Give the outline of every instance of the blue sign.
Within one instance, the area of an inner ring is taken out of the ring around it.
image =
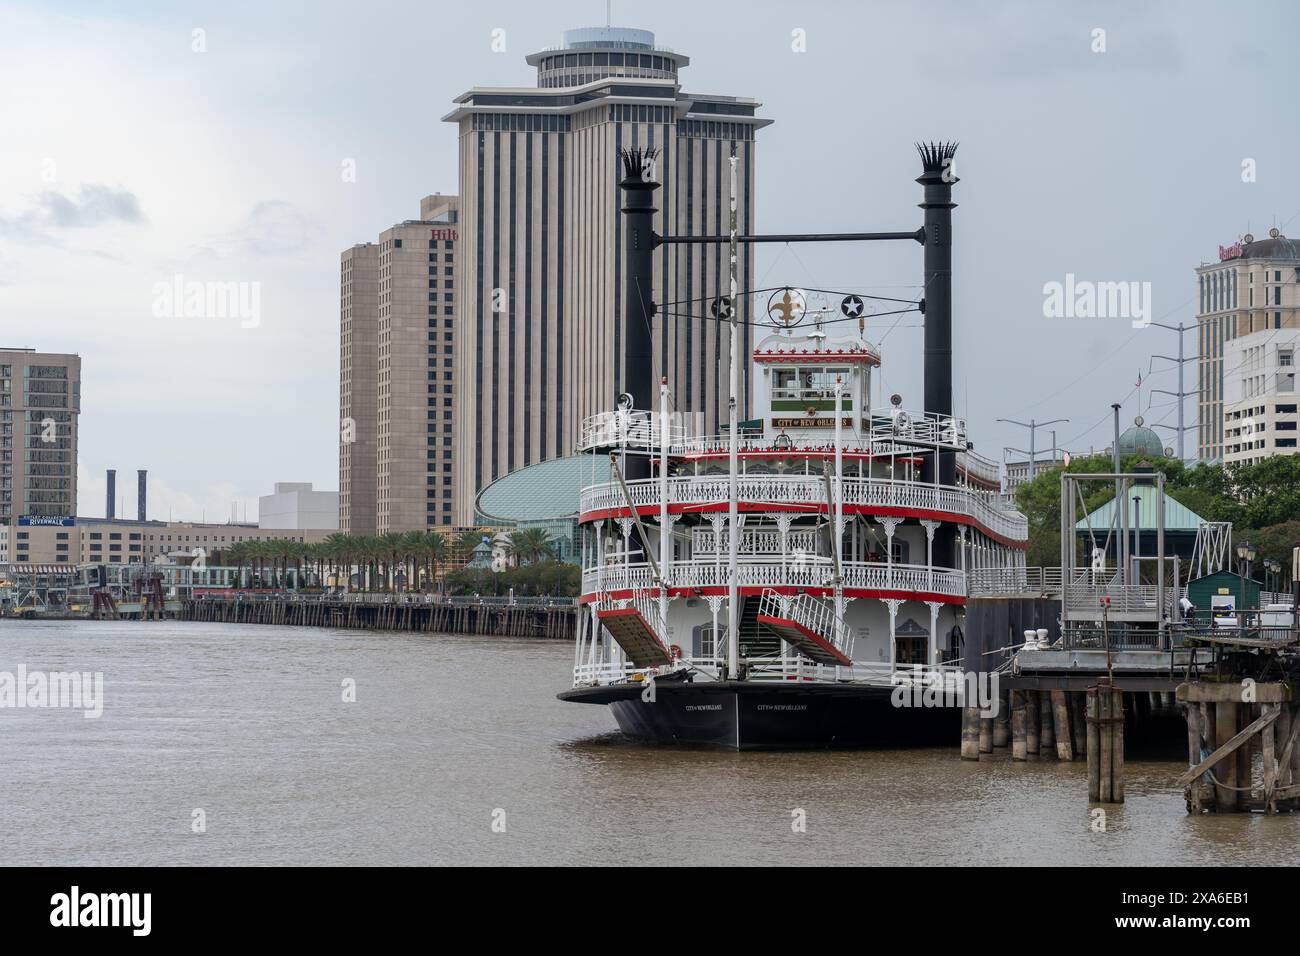
[[[71,517],[49,516],[20,516],[18,519],[18,525],[23,526],[46,526],[69,527],[75,526],[75,518]]]

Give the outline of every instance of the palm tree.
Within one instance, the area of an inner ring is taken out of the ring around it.
[[[462,565],[468,562],[472,557],[475,550],[486,536],[481,530],[467,530],[459,533],[456,540],[456,549],[460,555]]]
[[[426,550],[427,574],[429,579],[435,583],[438,591],[442,591],[442,577],[445,571],[451,548],[445,534],[431,531],[428,535],[427,552]]]
[[[515,559],[516,563],[534,563],[545,557],[554,558],[554,547],[550,540],[549,534],[544,528],[528,528],[510,533],[505,547],[506,553]]]

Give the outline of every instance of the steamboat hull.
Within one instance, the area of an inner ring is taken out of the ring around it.
[[[889,688],[826,684],[781,684],[768,681],[713,681],[698,683],[656,683],[653,702],[643,699],[644,684],[630,684],[575,688],[557,695],[561,700],[608,705],[623,733],[634,738],[670,744],[716,747],[733,750],[827,749],[878,749],[924,745],[950,745],[960,732],[961,712],[958,707],[896,707]]]

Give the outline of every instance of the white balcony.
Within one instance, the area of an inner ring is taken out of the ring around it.
[[[938,486],[921,483],[847,476],[842,480],[845,506],[916,509],[968,516],[993,533],[1012,541],[1028,540],[1027,519],[1020,513],[1003,510],[986,494],[960,486]],[[825,507],[826,487],[822,477],[804,476],[744,475],[737,479],[739,501],[786,506]],[[668,506],[690,506],[725,505],[728,500],[729,477],[722,475],[673,477],[668,479]],[[579,510],[583,514],[627,507],[618,483],[603,483],[583,488]],[[627,483],[631,501],[639,508],[660,506],[660,479],[641,479]]]
[[[919,565],[842,561],[843,588],[850,589],[925,592],[963,599],[967,594],[965,574],[959,570]],[[791,587],[796,588],[830,588],[832,583],[833,567],[830,558],[820,556],[799,560],[751,559],[744,555],[737,565],[736,584],[743,588]],[[658,585],[648,564],[615,562],[602,567],[584,569],[582,589],[584,594],[640,592]],[[730,577],[726,561],[696,560],[673,562],[666,575],[669,588],[722,589],[728,586]]]

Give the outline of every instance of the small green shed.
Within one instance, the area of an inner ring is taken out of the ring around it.
[[[1258,608],[1262,586],[1260,582],[1249,578],[1244,579],[1234,572],[1225,569],[1190,581],[1187,586],[1187,597],[1200,611],[1207,611],[1211,608],[1213,595],[1230,594],[1235,598],[1234,606],[1237,610]]]

